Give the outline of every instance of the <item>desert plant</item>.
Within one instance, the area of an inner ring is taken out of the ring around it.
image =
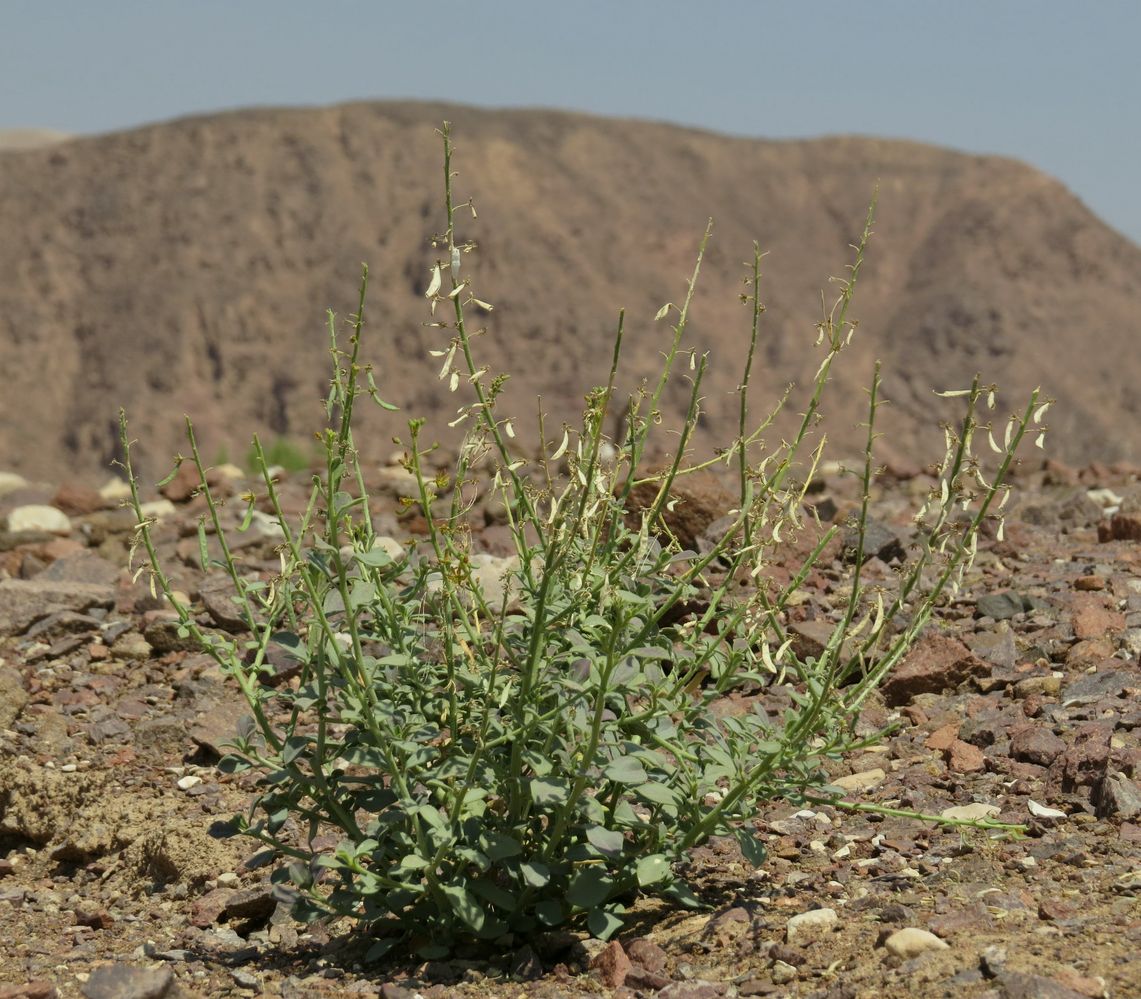
[[[762,318],[760,251],[755,247],[744,296],[752,320],[736,437],[705,462],[690,455],[708,358],[682,346],[708,230],[683,300],[657,313],[674,321],[660,374],[627,403],[618,440],[606,437],[624,340],[624,317],[618,316],[608,381],[589,393],[581,427],[548,434],[539,416],[540,455],[528,460],[496,403],[503,381],[480,367],[466,313],[477,300],[463,261],[472,246],[457,242],[453,182],[451,137],[443,128],[445,226],[428,290],[434,329],[445,331],[440,377],[471,393],[457,420],[468,429],[450,474],[433,471],[420,420],[409,422],[405,466],[414,474],[428,533],[424,544],[400,546],[376,535],[352,421],[362,394],[387,408],[361,355],[368,271],[364,270],[347,348],[328,314],[333,370],[321,443],[325,458],[305,513],[294,523],[285,515],[263,446],[253,439],[262,497],[281,527],[281,571],[271,579],[247,571],[232,552],[190,421],[187,435],[207,512],[200,528],[203,567],[211,562],[206,538],[213,533],[249,634],[241,639],[204,630],[167,582],[142,511],[124,416],[120,427],[145,564],[182,623],[240,687],[253,716],[220,766],[228,772],[254,771],[260,789],[239,829],[267,845],[279,890],[302,920],[332,913],[363,921],[376,935],[373,957],[405,939],[422,955],[443,954],[461,937],[491,939],[584,920],[602,938],[614,932],[632,895],[646,889],[692,905],[698,901],[678,871],[691,850],[713,835],[732,836],[755,865],[765,857],[748,821],[767,800],[840,800],[823,764],[871,740],[854,729],[860,707],[907,649],[971,562],[983,520],[999,516],[1016,450],[1043,419],[1037,393],[1007,422],[1001,446],[978,415],[995,397],[977,381],[962,393],[965,410],[938,469],[938,486],[918,516],[913,558],[890,593],[867,586],[861,577],[880,393],[878,365],[870,386],[862,493],[846,602],[823,653],[800,660],[786,632],[786,606],[838,529],[824,529],[798,573],[780,588],[765,575],[775,548],[805,525],[804,493],[824,450],[813,438],[830,369],[853,335],[850,305],[871,230],[871,209],[835,303],[818,324],[821,358],[796,435],[769,450],[761,439],[784,402],[755,422],[747,405],[749,372]],[[720,462],[736,474],[738,503],[725,529],[703,553],[682,550],[667,528],[679,478]],[[517,554],[497,588],[486,583],[471,552],[469,512],[483,490],[500,496]],[[689,399],[669,461],[648,472],[647,444],[661,421],[665,386],[677,376],[691,379]],[[787,709],[773,717],[760,704],[733,716],[712,710],[727,693],[787,689]],[[280,683],[267,661],[284,647],[298,666],[295,680]],[[996,468],[986,473],[971,446],[982,431],[997,453]],[[634,508],[632,490],[650,484],[653,500]]]

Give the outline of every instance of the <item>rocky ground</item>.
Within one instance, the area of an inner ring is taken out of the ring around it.
[[[773,804],[756,821],[770,856],[757,870],[726,842],[711,842],[693,859],[692,879],[710,908],[694,914],[645,900],[618,939],[606,944],[562,933],[502,954],[366,968],[342,925],[297,926],[275,902],[260,870],[247,864],[256,844],[222,835],[225,821],[249,801],[250,785],[214,767],[245,706],[209,659],[180,642],[167,611],[125,570],[132,518],[114,499],[81,486],[46,487],[0,475],[0,480],[0,719],[0,997],[383,996],[658,996],[664,999],[745,996],[1127,997],[1141,994],[1141,504],[1137,469],[1052,466],[1020,474],[1020,499],[1002,540],[986,539],[962,594],[943,611],[869,709],[869,725],[897,719],[901,726],[886,745],[843,762],[833,777],[852,800],[931,813],[990,816],[1027,827],[1018,839],[874,814]],[[207,623],[227,627],[226,594],[197,570],[196,503],[176,479],[157,509],[159,546]],[[929,485],[922,475],[900,475],[874,505],[885,539],[866,571],[888,576],[909,500]],[[838,561],[812,575],[790,623],[808,648],[834,612],[843,567]],[[274,564],[272,535],[248,534],[246,561]],[[503,534],[490,509],[476,543],[495,553]],[[816,498],[844,505],[844,482],[825,480]],[[385,530],[406,538],[418,525],[397,518],[393,502]],[[305,488],[301,477],[285,483],[298,497]],[[399,492],[399,475],[379,484]]]

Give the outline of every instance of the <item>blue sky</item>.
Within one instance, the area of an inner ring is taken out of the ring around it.
[[[960,149],[1016,156],[1060,178],[1105,220],[1141,243],[1141,83],[1136,54],[1141,31],[1139,0],[952,0],[789,0],[783,3],[742,0],[576,0],[554,4],[536,0],[404,0],[400,2],[259,0],[6,0],[0,7],[0,127],[35,126],[94,133],[192,113],[252,105],[323,104],[362,98],[435,98],[493,106],[544,106],[672,121],[743,135],[785,137],[848,133],[918,139]]]

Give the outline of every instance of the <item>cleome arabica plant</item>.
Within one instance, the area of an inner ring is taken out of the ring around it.
[[[599,938],[615,933],[637,892],[654,892],[690,906],[701,903],[680,873],[691,850],[713,836],[733,836],[747,859],[759,867],[766,854],[749,821],[766,801],[842,801],[823,768],[829,760],[875,740],[855,733],[858,712],[971,565],[983,521],[1001,519],[1008,473],[1027,434],[1041,438],[1045,408],[1037,393],[995,433],[983,415],[994,407],[994,390],[976,382],[961,394],[962,418],[947,434],[935,490],[916,516],[913,556],[890,593],[861,579],[880,394],[879,366],[871,378],[860,506],[843,608],[821,655],[798,659],[787,631],[787,606],[839,528],[825,529],[796,574],[780,587],[765,573],[777,546],[806,526],[805,491],[823,456],[824,439],[810,447],[829,373],[854,333],[849,309],[871,231],[874,202],[837,297],[818,325],[819,364],[797,434],[769,449],[762,438],[786,400],[755,422],[746,397],[762,317],[760,253],[755,245],[743,300],[752,312],[736,436],[706,462],[690,456],[708,358],[682,346],[708,229],[682,302],[657,313],[673,323],[659,376],[622,404],[621,433],[610,439],[625,320],[618,317],[608,381],[588,394],[581,427],[548,435],[540,412],[538,458],[526,455],[497,403],[504,380],[481,367],[467,313],[479,302],[464,262],[473,245],[456,241],[456,217],[475,208],[454,202],[451,135],[446,122],[442,134],[446,220],[427,292],[445,380],[468,396],[456,419],[467,431],[450,474],[431,471],[421,420],[409,421],[405,466],[414,475],[428,536],[417,546],[378,537],[352,426],[358,403],[390,409],[363,359],[367,267],[346,346],[328,314],[333,368],[321,441],[323,460],[303,515],[287,517],[262,444],[252,441],[261,497],[249,494],[244,530],[259,502],[281,531],[280,570],[272,576],[247,569],[232,546],[189,419],[190,455],[207,511],[199,527],[202,566],[228,574],[246,632],[237,637],[204,628],[163,572],[131,463],[126,417],[120,423],[143,566],[179,615],[182,633],[196,639],[240,689],[251,713],[220,767],[256,775],[257,795],[236,826],[266,846],[278,892],[299,919],[348,916],[372,933],[371,959],[399,944],[430,958],[472,938],[493,941],[583,922]],[[682,549],[667,528],[679,481],[720,461],[737,479],[737,503],[715,543],[703,553]],[[517,553],[499,588],[483,585],[472,553],[469,514],[481,493],[499,495]],[[669,381],[689,378],[689,399],[669,461],[651,465],[646,452]],[[729,694],[779,688],[788,692],[782,713],[766,712],[762,696],[744,713],[717,712],[713,706]],[[268,662],[273,649],[291,655],[297,676],[281,683]],[[986,464],[974,452],[982,436],[996,457]],[[653,501],[632,504],[635,487]]]

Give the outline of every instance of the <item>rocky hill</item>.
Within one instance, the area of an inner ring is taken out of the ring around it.
[[[103,475],[116,450],[116,410],[125,404],[152,463],[182,448],[182,414],[194,415],[208,456],[242,456],[253,432],[303,441],[319,423],[328,360],[323,311],[353,312],[361,260],[372,268],[368,354],[386,395],[445,437],[455,405],[426,350],[443,345],[443,331],[424,328],[432,235],[442,227],[440,120],[455,122],[459,200],[473,197],[480,217],[461,234],[479,242],[472,260],[479,296],[495,304],[479,347],[492,368],[512,372],[504,406],[529,421],[540,393],[552,424],[574,417],[588,388],[604,378],[618,308],[627,308],[628,385],[652,369],[668,331],[652,319],[663,302],[680,300],[708,216],[717,222],[694,304],[690,343],[711,352],[703,443],[726,440],[735,432],[734,396],[747,341],[749,312],[737,301],[754,238],[765,250],[763,341],[754,386],[757,411],[789,382],[808,379],[821,359],[813,345],[822,287],[848,263],[872,192],[879,185],[878,221],[853,312],[862,321],[827,404],[830,436],[841,454],[859,450],[866,383],[876,356],[885,363],[885,455],[921,461],[937,458],[939,407],[930,389],[964,387],[976,370],[1000,384],[1009,407],[1037,383],[1054,397],[1051,450],[1066,460],[1139,459],[1141,249],[1102,223],[1059,183],[1021,163],[907,143],[848,138],[777,142],[732,138],[659,124],[536,111],[495,112],[432,104],[361,103],[315,110],[255,110],[186,119],[125,132],[0,153],[0,467],[38,476]],[[401,424],[389,422],[364,439],[369,450],[386,455]]]

